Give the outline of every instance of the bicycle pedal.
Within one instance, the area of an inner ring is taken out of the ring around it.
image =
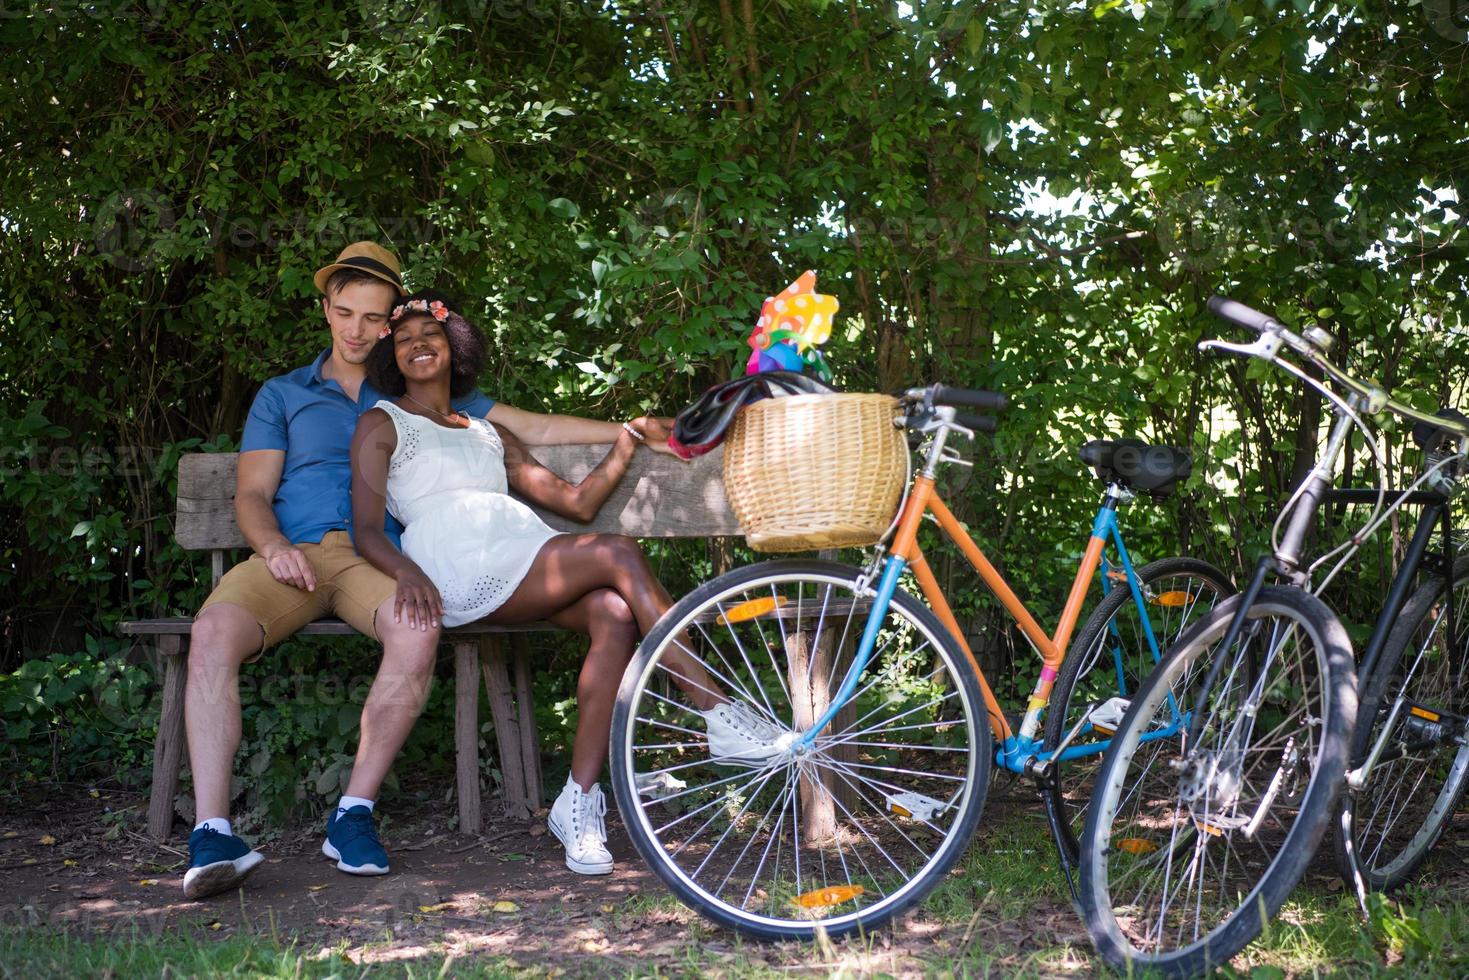
[[[673,796],[687,788],[687,783],[666,772],[657,773],[640,773],[635,775],[634,779],[639,795],[648,796],[652,802],[658,802]]]
[[[928,822],[948,808],[948,803],[914,792],[905,792],[886,796],[886,802],[891,812],[923,822]]]
[[[1465,718],[1442,710],[1436,707],[1427,706],[1420,703],[1404,701],[1407,713],[1403,720],[1403,733],[1415,741],[1436,745],[1451,741],[1465,732]]]
[[[1246,828],[1249,822],[1248,818],[1240,816],[1226,816],[1221,814],[1212,816],[1207,822],[1197,816],[1192,819],[1198,830],[1214,837],[1221,837],[1238,830]]]
[[[1113,736],[1121,724],[1130,704],[1130,699],[1118,696],[1110,699],[1092,710],[1089,720],[1093,729],[1109,736]]]

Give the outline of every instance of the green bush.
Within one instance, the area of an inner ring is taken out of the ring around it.
[[[651,409],[671,413],[735,369],[761,299],[810,267],[845,311],[827,351],[843,387],[881,391],[934,380],[1007,390],[1015,405],[950,500],[1044,623],[1055,621],[1097,494],[1073,453],[1091,437],[1134,434],[1193,448],[1199,465],[1177,497],[1126,516],[1138,560],[1187,551],[1243,574],[1320,437],[1319,396],[1269,366],[1203,358],[1198,340],[1237,332],[1207,317],[1202,304],[1216,290],[1332,330],[1343,362],[1429,408],[1463,399],[1465,262],[1462,47],[1423,8],[1301,3],[1039,5],[778,3],[762,5],[529,2],[164,4],[32,5],[0,20],[0,140],[0,500],[0,668],[18,677],[107,635],[121,616],[192,613],[208,588],[207,562],[172,542],[173,472],[180,451],[232,448],[257,383],[312,358],[326,342],[309,276],[347,241],[372,237],[396,248],[413,282],[459,293],[504,353],[481,379],[489,393],[521,408],[617,418]],[[290,787],[330,781],[348,742],[340,718],[303,714],[248,733],[244,783],[270,812],[297,805]],[[1029,676],[1025,643],[947,556],[936,556],[961,618],[996,677]],[[1417,462],[1404,433],[1388,424],[1389,480]],[[1368,562],[1363,609],[1390,562]],[[1376,479],[1359,445],[1348,476]]]

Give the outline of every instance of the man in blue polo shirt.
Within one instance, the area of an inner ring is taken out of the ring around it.
[[[232,767],[242,737],[238,669],[313,620],[333,614],[382,643],[384,657],[361,714],[361,738],[346,794],[329,818],[323,853],[345,872],[366,875],[386,874],[389,860],[377,836],[372,810],[381,784],[426,700],[439,638],[437,627],[400,621],[393,613],[396,583],[358,556],[351,542],[350,443],[358,418],[382,397],[366,379],[364,364],[397,298],[405,293],[395,255],[372,242],[354,243],[315,275],[332,344],[308,365],[264,383],[247,417],[239,458],[235,506],[238,524],[254,554],[223,577],[198,614],[192,631],[185,696],[187,734],[198,822],[189,839],[191,866],[184,876],[184,897],[199,898],[235,887],[264,857],[234,835],[228,818]],[[530,445],[615,442],[619,424],[521,411],[476,392],[452,402],[454,409],[490,418]],[[659,423],[647,443],[666,451],[667,427]]]

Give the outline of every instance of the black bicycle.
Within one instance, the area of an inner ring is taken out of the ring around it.
[[[1253,345],[1208,341],[1199,346],[1272,361],[1321,392],[1333,404],[1335,420],[1315,467],[1282,509],[1272,534],[1272,553],[1261,558],[1246,589],[1189,629],[1137,692],[1104,760],[1082,840],[1081,897],[1088,930],[1103,958],[1116,968],[1192,976],[1225,962],[1257,937],[1303,875],[1334,815],[1340,819],[1342,867],[1360,889],[1396,884],[1416,866],[1451,814],[1469,768],[1465,736],[1466,601],[1469,591],[1459,588],[1469,568],[1455,564],[1446,508],[1469,447],[1469,423],[1455,412],[1429,416],[1348,375],[1327,358],[1332,337],[1316,327],[1298,335],[1268,315],[1216,296],[1208,307],[1222,318],[1260,333]],[[1423,506],[1417,528],[1390,588],[1360,666],[1362,697],[1358,700],[1358,671],[1345,629],[1318,595],[1389,515],[1408,503]],[[1353,429],[1358,427],[1381,465],[1382,454],[1362,415],[1386,410],[1415,422],[1426,464],[1407,490],[1332,489],[1336,464]],[[1372,505],[1364,528],[1313,561],[1303,558],[1304,542],[1321,504],[1334,500]],[[1439,526],[1444,546],[1434,576],[1408,597]],[[1177,717],[1179,704],[1186,707],[1180,738],[1146,738]],[[1288,350],[1319,369],[1341,394],[1280,356]]]

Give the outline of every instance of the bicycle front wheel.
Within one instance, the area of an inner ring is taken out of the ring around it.
[[[819,927],[834,935],[877,926],[923,898],[960,858],[980,818],[991,768],[991,737],[981,692],[963,651],[930,610],[905,593],[897,592],[879,626],[875,649],[850,699],[809,745],[802,740],[846,678],[872,607],[872,594],[857,587],[859,569],[828,562],[774,561],[740,569],[706,583],[674,606],[642,643],[622,682],[613,720],[612,771],[619,812],[639,853],[681,901],[721,925],[764,939],[809,938]]]
[[[1433,577],[1411,596],[1395,624],[1371,677],[1362,680],[1362,705],[1351,755],[1354,766],[1365,762],[1380,739],[1384,743],[1363,785],[1342,795],[1336,840],[1338,861],[1347,883],[1354,887],[1387,892],[1404,883],[1420,865],[1450,819],[1469,779],[1469,745],[1465,729],[1469,706],[1469,561],[1459,561],[1454,570],[1454,594],[1450,599],[1445,578]]]
[[[1158,970],[1169,976],[1194,975],[1225,963],[1259,934],[1305,871],[1329,823],[1342,781],[1357,704],[1352,650],[1343,626],[1319,599],[1297,588],[1265,587],[1247,611],[1243,630],[1227,651],[1222,643],[1241,598],[1230,598],[1188,632],[1139,690],[1105,758],[1082,840],[1081,897],[1088,930],[1104,960],[1120,970]]]
[[[1128,705],[1145,679],[1184,632],[1235,591],[1230,579],[1213,565],[1197,559],[1182,557],[1157,560],[1136,571],[1145,617],[1124,577],[1118,580],[1078,632],[1062,664],[1048,705],[1042,750],[1050,766],[1040,788],[1057,842],[1073,867],[1079,855],[1079,842],[1095,778],[1117,722],[1107,712],[1109,701],[1115,707]],[[1100,720],[1090,723],[1094,713]]]

